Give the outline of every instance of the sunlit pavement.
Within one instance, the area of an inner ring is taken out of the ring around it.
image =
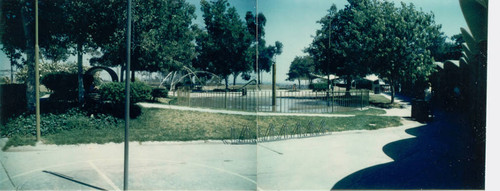
[[[393,161],[381,151],[383,146],[390,142],[411,137],[403,130],[418,124],[409,121],[405,126],[371,131],[355,131],[336,133],[324,136],[263,143],[257,145],[227,145],[220,142],[200,142],[178,143],[167,142],[157,143],[130,143],[130,163],[129,188],[144,190],[156,189],[167,190],[233,190],[316,189],[327,190],[338,180],[358,170],[374,165]],[[123,144],[107,144],[103,145],[91,144],[89,145],[70,146],[39,145],[35,147],[28,146],[12,148],[2,153],[0,158],[5,169],[0,176],[0,189],[19,189],[23,190],[38,189],[48,190],[91,189],[88,185],[111,190],[121,189],[123,185]],[[87,185],[56,176],[47,172],[62,174]]]
[[[149,190],[153,189],[170,190],[256,190],[256,145],[226,145],[218,143],[191,142],[193,143],[130,143],[129,190]],[[111,190],[123,189],[123,144],[108,144],[102,145],[90,144],[92,145],[66,146],[40,145],[35,147],[17,147],[1,153],[1,161],[5,167],[0,178],[0,189],[41,190],[66,190],[70,189],[87,190],[96,189],[89,186]],[[46,172],[52,172],[70,177],[76,182]],[[10,178],[5,175],[6,171]]]
[[[369,131],[365,130],[340,132],[322,136],[261,143],[257,145],[228,145],[218,141],[174,142],[150,142],[142,143],[134,142],[130,144],[129,189],[134,190],[290,190],[329,190],[334,184],[350,174],[368,167],[394,161],[381,150],[389,143],[414,137],[404,131],[422,124],[404,119],[402,126]],[[97,189],[118,190],[123,188],[123,144],[110,143],[102,145],[95,144],[58,146],[54,145],[45,145],[14,147],[5,152],[0,151],[0,159],[3,168],[0,173],[0,189],[39,190],[87,190]],[[394,111],[406,117],[408,108],[403,111]]]
[[[400,127],[383,129],[371,131],[354,131],[335,133],[331,135],[313,138],[294,139],[285,141],[262,143],[257,147],[257,174],[259,187],[265,190],[330,190],[332,186],[338,181],[352,173],[370,166],[394,161],[385,154],[382,149],[385,144],[395,141],[414,137],[404,132],[405,130],[419,125],[419,123],[407,121],[405,125]]]

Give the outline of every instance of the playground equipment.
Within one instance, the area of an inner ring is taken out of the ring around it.
[[[162,81],[159,86],[160,88],[162,85],[166,87],[169,86],[171,90],[175,90],[177,84],[181,83],[200,84],[201,86],[210,85],[214,85],[218,86],[220,81],[222,80],[220,77],[213,73],[205,71],[194,71],[191,69],[185,66],[179,70],[170,72]],[[201,74],[206,74],[211,77],[210,79],[206,80],[201,79],[198,75],[200,75]],[[186,80],[190,80],[188,81],[186,83]]]

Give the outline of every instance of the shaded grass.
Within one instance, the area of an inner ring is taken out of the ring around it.
[[[311,121],[314,126],[318,126],[323,120],[326,125],[326,129],[330,132],[334,132],[350,130],[372,130],[389,127],[393,127],[397,126],[402,125],[399,117],[391,116],[379,116],[361,115],[351,117],[299,117],[277,116],[273,116],[259,117],[259,125],[260,129],[265,129],[271,124],[282,126],[284,124],[288,126],[293,126],[297,124],[301,124],[302,126],[306,126]]]
[[[1,149],[4,151],[11,147],[29,145],[34,146],[36,143],[36,137],[32,136],[15,135],[11,137],[10,137],[8,141],[4,147]]]
[[[360,110],[356,110],[340,112],[336,112],[333,114],[337,114],[354,115],[379,115],[386,114],[386,111],[382,109],[374,108],[367,108],[369,109]]]
[[[151,141],[181,141],[204,140],[219,140],[231,138],[231,127],[239,132],[245,127],[249,128],[251,134],[264,135],[267,128],[272,124],[276,127],[286,124],[288,126],[294,126],[299,123],[306,126],[311,120],[316,127],[321,121],[325,121],[327,130],[332,132],[341,131],[366,129],[370,130],[389,127],[393,127],[401,125],[400,118],[392,116],[384,116],[366,115],[371,114],[381,113],[380,109],[370,109],[362,111],[355,116],[351,117],[321,117],[299,116],[258,116],[251,116],[175,110],[169,109],[143,108],[142,115],[137,118],[130,121],[129,137],[130,141],[136,141],[140,142]],[[116,124],[103,127],[90,126],[87,128],[74,128],[42,136],[44,143],[61,145],[66,144],[82,144],[95,143],[102,144],[111,142],[118,143],[123,142],[124,133],[123,126],[123,121],[119,120]],[[30,135],[13,135],[4,148],[5,149],[11,146],[34,145],[34,137]]]
[[[392,103],[391,105],[391,100],[384,96],[380,94],[370,94],[369,99],[369,101],[370,105],[371,105],[382,108],[401,108],[401,105],[396,103]]]

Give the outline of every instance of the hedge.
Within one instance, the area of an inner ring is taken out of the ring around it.
[[[109,83],[105,83],[100,86],[100,90],[101,94],[103,100],[107,101],[111,101],[113,103],[118,104],[125,103],[125,82],[111,82]],[[146,84],[142,82],[132,82],[130,85],[130,103],[134,103],[151,100],[151,96],[152,88]]]

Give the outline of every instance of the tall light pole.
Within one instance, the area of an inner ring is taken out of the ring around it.
[[[39,52],[38,37],[39,39],[38,32],[38,0],[36,0],[35,3],[35,88],[36,108],[36,138],[37,142],[41,142],[40,117],[40,96],[39,92],[40,90],[39,85],[40,87],[39,78]]]
[[[124,185],[124,190],[128,190],[128,177],[129,155],[129,132],[130,110],[130,65],[131,43],[131,0],[127,0],[127,16],[126,49],[127,53],[126,54],[126,88],[125,115],[125,122],[124,145],[124,182],[123,187]]]

